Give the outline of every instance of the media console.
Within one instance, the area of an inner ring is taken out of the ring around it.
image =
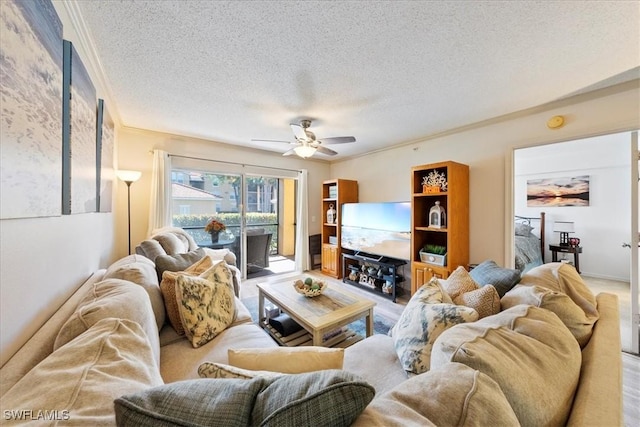
[[[402,282],[405,278],[398,272],[398,268],[408,263],[406,261],[382,256],[376,256],[359,252],[352,253],[354,254],[342,252],[342,270],[344,273],[343,282],[374,292],[380,293],[385,296],[389,297],[395,304],[397,293],[397,283]]]

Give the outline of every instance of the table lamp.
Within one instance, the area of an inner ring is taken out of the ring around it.
[[[574,233],[574,223],[565,221],[555,221],[553,231],[560,233],[560,241],[559,246],[570,246],[569,237],[569,233]]]

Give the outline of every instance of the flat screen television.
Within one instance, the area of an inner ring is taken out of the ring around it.
[[[380,203],[347,203],[342,205],[341,212],[341,247],[379,257],[386,257],[404,260],[410,260],[411,218],[410,202],[382,202]]]

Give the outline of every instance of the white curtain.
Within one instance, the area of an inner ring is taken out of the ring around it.
[[[310,264],[308,238],[308,187],[307,189],[308,174],[308,170],[301,170],[298,174],[298,183],[297,194],[298,200],[297,225],[295,251],[295,263],[296,271],[306,271],[310,269]]]
[[[151,189],[150,200],[148,236],[152,235],[154,230],[165,227],[170,226],[172,222],[171,219],[171,162],[170,157],[167,152],[160,150],[153,150],[153,167]]]

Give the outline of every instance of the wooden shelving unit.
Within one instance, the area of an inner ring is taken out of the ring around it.
[[[333,179],[322,182],[322,209],[321,218],[323,222],[322,231],[322,265],[321,269],[322,273],[338,279],[342,277],[341,254],[341,205],[345,203],[353,203],[358,201],[358,185],[357,181],[341,179]],[[327,223],[327,214],[331,204],[336,212],[336,220],[332,223]]]
[[[417,289],[433,277],[447,278],[452,271],[460,265],[467,266],[469,261],[469,166],[451,161],[443,162],[416,166],[412,168],[411,177],[411,209],[412,213],[411,256],[411,267],[412,273],[411,294],[415,293]],[[443,246],[447,249],[446,264],[443,266],[421,261],[420,250],[427,244]],[[447,181],[446,191],[428,193],[423,191],[423,178],[432,171],[445,174]],[[429,227],[429,212],[437,200],[445,211],[445,225],[441,228]]]

